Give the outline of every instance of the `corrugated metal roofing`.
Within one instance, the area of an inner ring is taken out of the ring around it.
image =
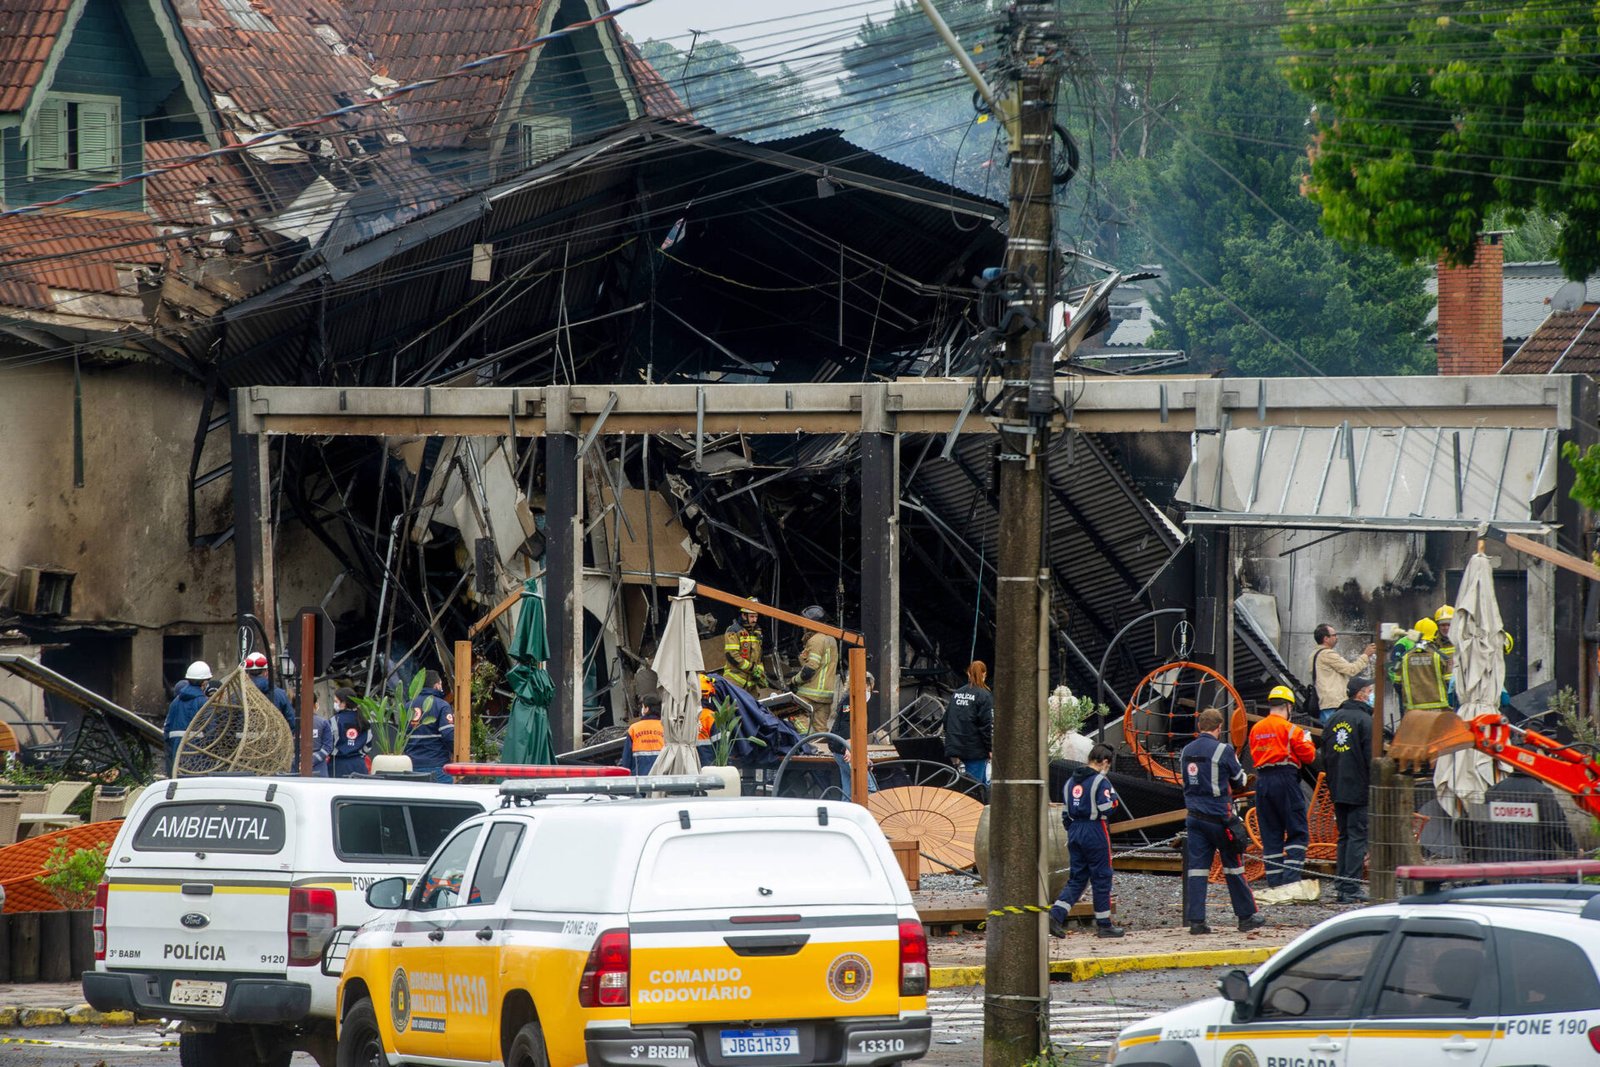
[[[1600,375],[1600,303],[1590,302],[1573,311],[1552,313],[1502,367],[1501,373],[1550,373],[1558,369],[1562,373]]]
[[[44,70],[49,55],[71,6],[71,0],[0,0],[0,113],[19,112],[25,107]]]
[[[1190,513],[1189,522],[1337,529],[1359,527],[1401,530],[1443,526],[1469,527],[1485,521],[1516,529],[1539,525],[1532,503],[1552,492],[1556,481],[1556,430],[1489,428],[1353,428],[1347,436],[1341,427],[1270,427],[1230,430],[1222,447],[1223,469],[1218,473],[1219,437],[1213,434],[1197,435],[1193,462],[1178,488],[1175,499],[1204,510]]]
[[[1137,592],[1168,561],[1182,534],[1136,489],[1106,446],[1093,435],[1080,435],[1070,449],[1064,440],[1048,457],[1047,561],[1053,577],[1052,607],[1056,623],[1096,666],[1115,632],[1150,607]],[[908,528],[904,540],[960,539],[972,555],[963,562],[984,572],[982,614],[987,627],[993,628],[992,575],[1001,531],[996,502],[995,439],[971,436],[962,438],[949,462],[932,455],[918,464],[905,489],[911,512],[902,516],[902,526],[918,523],[917,506],[932,514],[915,534]],[[1107,670],[1107,683],[1124,700],[1144,673],[1158,665],[1154,627],[1139,627],[1125,636]],[[1063,661],[1075,692],[1094,693],[1092,676],[1079,660],[1067,654]],[[972,619],[971,604],[963,608],[964,620]]]

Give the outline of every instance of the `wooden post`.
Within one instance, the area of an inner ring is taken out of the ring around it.
[[[39,978],[40,962],[40,912],[19,912],[9,916],[9,940],[12,981],[18,983],[36,982]]]
[[[40,912],[40,980],[46,982],[65,982],[77,977],[72,973],[70,912],[64,911]]]
[[[868,803],[868,735],[866,685],[866,649],[857,645],[849,647],[848,656],[850,684],[850,733],[851,797],[853,801],[865,807]]]
[[[315,652],[316,630],[316,616],[312,613],[301,614],[300,653],[299,764],[299,775],[304,778],[313,776],[313,750],[316,659]]]
[[[470,640],[457,640],[455,644],[455,706],[454,760],[459,763],[471,761],[472,689],[472,644]]]

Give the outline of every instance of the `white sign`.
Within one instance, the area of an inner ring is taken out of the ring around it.
[[[1494,822],[1517,823],[1539,823],[1539,817],[1537,803],[1525,802],[1491,801],[1488,806],[1490,820]]]

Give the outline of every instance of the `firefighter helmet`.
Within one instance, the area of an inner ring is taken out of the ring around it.
[[[714,692],[714,684],[711,678],[708,674],[702,673],[698,675],[700,694],[703,699],[711,696]]]
[[[265,655],[260,652],[252,652],[244,659],[244,668],[249,672],[256,672],[268,670],[268,661]]]
[[[212,673],[208,664],[204,661],[195,661],[189,665],[185,674],[185,679],[189,681],[203,681],[212,679]]]
[[[1512,635],[1507,631],[1502,631],[1503,645],[1504,653],[1508,655],[1513,651],[1514,643]]]
[[[1292,705],[1297,702],[1293,689],[1286,685],[1277,685],[1270,691],[1267,698],[1269,704],[1284,703]]]
[[[1439,607],[1433,614],[1433,618],[1436,623],[1441,623],[1454,618],[1455,610],[1453,606],[1447,604]]]
[[[824,622],[826,619],[826,611],[819,605],[814,604],[805,608],[801,614],[803,618],[815,622]]]
[[[1433,619],[1425,617],[1418,620],[1413,628],[1422,640],[1428,642],[1432,642],[1438,637],[1438,627]]]

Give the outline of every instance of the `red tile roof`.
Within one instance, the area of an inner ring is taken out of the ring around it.
[[[234,158],[221,157],[204,160],[176,170],[158,173],[146,181],[146,201],[152,214],[160,223],[187,228],[210,226],[216,219],[205,200],[210,200],[237,220],[253,218],[265,212],[266,205],[250,178]],[[206,152],[210,146],[200,141],[170,140],[145,142],[145,162],[152,166]]]
[[[64,22],[71,0],[0,0],[0,113],[18,112],[24,108],[44,69],[47,58]]]
[[[1552,313],[1501,368],[1501,373],[1519,373],[1538,374],[1556,372],[1600,376],[1600,303],[1588,302],[1576,310]]]
[[[250,19],[242,20],[216,0],[198,0],[200,18],[186,17],[181,23],[211,93],[231,98],[237,110],[221,109],[232,133],[240,139],[363,100],[372,87],[370,66],[347,43],[351,38],[344,9],[332,0],[306,0],[296,3],[250,0]],[[375,109],[353,115],[308,136],[329,138],[337,155],[352,154],[338,131],[372,133],[391,120]],[[258,129],[251,126],[253,115],[266,120]]]
[[[689,123],[694,121],[693,115],[661,75],[645,58],[631,40],[623,39],[626,61],[647,115],[665,120]]]
[[[537,38],[544,0],[480,0],[470,3],[437,5],[416,0],[348,0],[349,18],[360,41],[375,57],[381,72],[404,84],[455,69],[470,60]],[[508,90],[529,59],[526,55],[501,61],[410,95],[401,106],[407,137],[420,148],[459,147],[473,130],[488,125],[495,117]]]
[[[136,293],[117,275],[117,265],[159,267],[167,265],[171,257],[147,215],[132,212],[52,209],[40,212],[0,219],[0,303],[13,307],[56,310],[49,289],[132,296]],[[70,305],[59,310],[71,313]]]

